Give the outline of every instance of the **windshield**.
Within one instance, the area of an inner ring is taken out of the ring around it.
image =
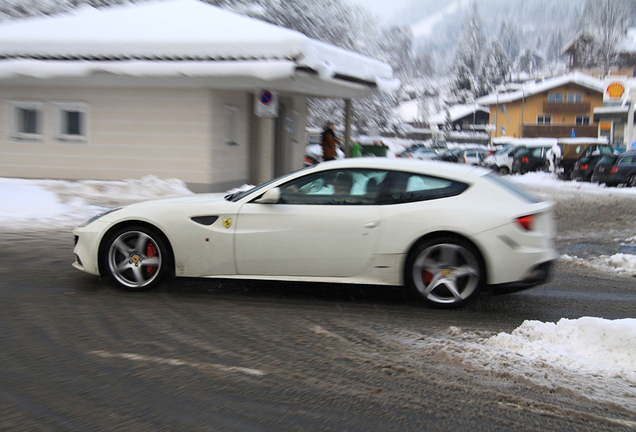
[[[229,201],[236,202],[248,195],[261,189],[265,188],[271,184],[287,177],[298,172],[306,170],[313,168],[314,167],[307,167],[274,179],[267,182],[259,185],[255,187],[245,190],[238,191],[231,194],[226,195],[224,198]]]
[[[499,149],[496,153],[495,151],[494,155],[502,155],[507,153],[508,151],[512,146],[513,145],[509,144]]]
[[[601,158],[598,163],[600,165],[609,165],[613,164],[616,159],[616,156],[605,156]]]

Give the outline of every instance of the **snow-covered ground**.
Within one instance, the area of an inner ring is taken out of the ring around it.
[[[435,337],[413,339],[405,338],[404,342],[421,349],[423,353],[514,380],[542,389],[561,392],[572,397],[587,399],[603,405],[636,414],[636,319],[608,320],[598,318],[584,317],[576,320],[563,319],[556,323],[527,321],[510,334],[503,333],[490,337],[464,332],[460,329],[450,328],[448,334]],[[184,183],[177,179],[163,180],[149,176],[141,179],[122,181],[84,181],[32,180],[0,178],[0,229],[33,230],[35,226],[47,229],[69,229],[105,209],[142,200],[180,195],[191,194]],[[608,188],[593,184],[560,181],[548,174],[533,173],[522,176],[509,176],[510,180],[524,186],[548,200],[557,201],[566,195],[588,199],[598,196],[610,195],[632,199],[636,196],[636,188]],[[636,255],[617,254],[585,260],[564,254],[560,259],[575,262],[600,271],[636,276]],[[627,243],[636,243],[635,237],[623,239]]]

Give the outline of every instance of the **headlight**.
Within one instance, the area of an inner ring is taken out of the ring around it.
[[[105,211],[92,217],[85,222],[78,226],[81,228],[88,226],[88,225],[104,216],[113,212],[119,210],[123,208],[123,206],[119,207]]]

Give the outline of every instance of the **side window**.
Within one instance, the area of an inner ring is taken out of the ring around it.
[[[538,148],[533,149],[532,154],[535,157],[541,157],[543,149],[543,148],[540,147]]]
[[[44,128],[44,104],[36,101],[11,101],[12,123],[12,136],[17,139],[23,139],[27,140],[32,139],[37,140],[43,138]]]
[[[635,163],[636,161],[636,157],[623,157],[618,163],[618,165],[631,165]]]
[[[362,205],[377,204],[381,189],[387,175],[387,171],[360,169],[345,169],[343,170],[331,170],[308,175],[289,182],[280,187],[282,204],[322,205]]]
[[[563,103],[564,101],[564,93],[562,92],[550,92],[548,95],[548,103]]]
[[[401,172],[394,172],[391,176],[391,185],[388,196],[384,197],[389,204],[395,204],[422,201],[450,197],[458,195],[468,188],[467,184],[462,183],[450,180],[411,173]]]
[[[55,133],[56,138],[61,141],[86,141],[88,135],[87,131],[88,119],[88,105],[80,102],[54,102],[56,124]]]
[[[577,92],[568,92],[567,97],[567,103],[582,103],[583,101],[583,93]]]

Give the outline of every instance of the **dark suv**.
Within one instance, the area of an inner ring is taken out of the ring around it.
[[[613,154],[611,147],[605,146],[592,146],[587,149],[583,156],[578,159],[574,165],[571,173],[571,177],[573,180],[586,181],[591,181],[594,170],[598,162],[605,156],[612,156]]]
[[[546,157],[547,151],[553,146],[544,146],[542,147],[531,147],[520,149],[514,156],[512,167],[512,172],[523,174],[529,172],[543,170],[546,165]]]
[[[631,151],[619,155],[603,157],[597,164],[592,177],[592,181],[600,183],[604,183],[611,187],[623,183],[630,187],[636,187],[636,151]]]

